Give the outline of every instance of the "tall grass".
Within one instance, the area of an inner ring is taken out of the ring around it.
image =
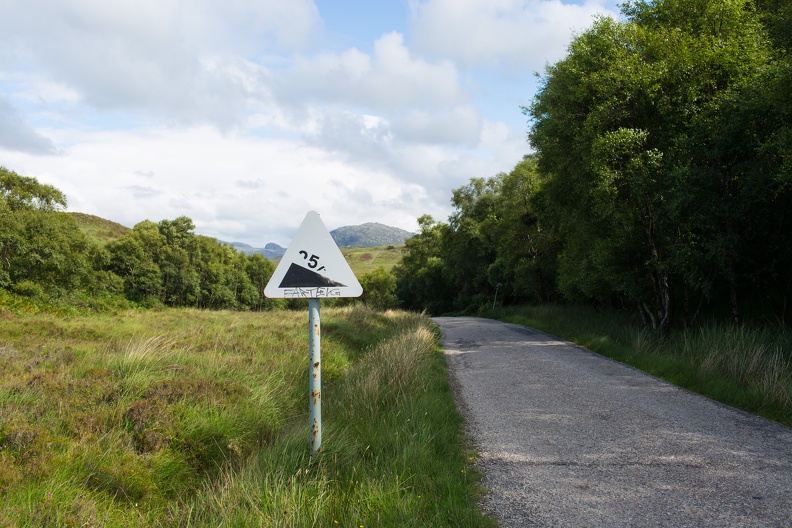
[[[682,335],[674,341],[675,353],[688,357],[704,371],[720,373],[761,398],[763,407],[783,411],[792,411],[792,351],[789,346],[789,336],[767,328],[752,329],[727,327],[710,324],[696,331]]]
[[[494,521],[484,518],[471,505],[477,489],[478,475],[472,471],[460,433],[461,421],[445,378],[444,360],[424,317],[391,312],[390,316],[401,319],[392,337],[373,346],[351,368],[343,380],[323,392],[325,425],[322,452],[312,459],[304,448],[307,441],[307,426],[296,426],[277,442],[251,456],[243,466],[229,470],[219,479],[210,483],[188,506],[190,524],[216,526],[229,522],[236,526],[320,527],[329,526],[445,526],[454,527],[495,526]]]
[[[446,378],[444,361],[427,317],[401,312],[375,313],[360,307],[322,311],[323,395],[323,450],[317,457],[309,456],[307,413],[307,316],[305,312],[245,313],[169,310],[72,317],[3,314],[0,320],[0,511],[0,526],[494,526],[476,510],[477,475],[471,471],[460,422]]]
[[[792,425],[792,331],[778,327],[736,328],[730,325],[711,323],[689,332],[678,331],[668,339],[662,339],[650,330],[642,329],[636,320],[623,313],[596,311],[588,307],[547,305],[536,307],[515,307],[492,310],[488,315],[505,321],[528,325],[572,341],[601,354],[629,364],[688,389],[741,409]]]

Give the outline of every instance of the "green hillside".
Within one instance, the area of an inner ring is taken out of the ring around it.
[[[103,245],[118,239],[131,229],[115,222],[92,215],[83,213],[71,212],[70,214],[77,222],[82,232],[90,239]]]
[[[341,251],[357,277],[381,267],[388,271],[401,259],[403,245],[382,245],[373,247],[341,247]],[[82,232],[90,239],[103,245],[118,239],[131,229],[115,222],[96,216],[84,213],[68,212],[76,221]]]
[[[387,245],[389,246],[367,247],[342,247],[341,251],[347,261],[357,277],[381,267],[388,271],[401,259],[403,246]]]

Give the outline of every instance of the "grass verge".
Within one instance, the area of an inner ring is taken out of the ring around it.
[[[533,327],[571,341],[610,358],[626,363],[679,386],[734,407],[792,426],[792,332],[779,328],[735,328],[726,325],[710,324],[689,332],[677,332],[668,340],[660,339],[650,331],[643,329],[626,314],[598,311],[588,307],[545,305],[547,306],[498,308],[487,313],[489,317]]]
[[[495,526],[474,507],[478,483],[462,438],[461,423],[446,379],[444,361],[427,317],[401,312],[376,313],[359,307],[322,311],[323,394],[323,451],[317,457],[309,457],[307,414],[307,316],[306,312],[242,313],[187,310],[137,311],[70,317],[3,313],[0,319],[0,354],[4,368],[0,373],[0,526]]]

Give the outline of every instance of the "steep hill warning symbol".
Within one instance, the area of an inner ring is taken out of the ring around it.
[[[309,288],[318,287],[346,287],[342,283],[334,281],[315,272],[302,267],[292,262],[283,279],[279,285],[279,288],[286,288],[305,287]]]
[[[362,295],[362,288],[348,264],[317,213],[312,211],[307,214],[266,287],[264,292],[267,297],[274,298],[356,297]]]

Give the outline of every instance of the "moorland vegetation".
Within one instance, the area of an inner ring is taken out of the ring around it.
[[[473,180],[452,192],[453,213],[445,223],[421,216],[419,234],[405,242],[401,260],[393,266],[394,249],[358,249],[353,259],[369,266],[361,277],[365,306],[333,308],[327,315],[326,397],[340,403],[328,411],[323,453],[312,460],[300,411],[305,373],[302,312],[279,310],[296,306],[262,296],[274,263],[197,234],[190,218],[144,222],[99,241],[65,211],[66,197],[55,188],[0,167],[0,350],[4,363],[0,385],[0,526],[139,525],[278,525],[486,526],[490,521],[475,511],[476,476],[471,469],[437,343],[427,317],[412,312],[375,312],[399,305],[415,312],[485,314],[541,328],[735,406],[792,424],[792,363],[789,304],[792,300],[792,59],[792,4],[784,0],[638,0],[624,3],[622,20],[602,18],[574,38],[564,59],[547,67],[534,100],[526,107],[532,151],[510,172]]]
[[[310,526],[495,526],[475,508],[478,479],[462,436],[462,424],[447,381],[443,356],[427,317],[410,312],[376,312],[361,305],[323,311],[323,440],[321,453],[310,456],[307,411],[307,323],[304,311],[252,312],[191,309],[130,310],[76,315],[5,313],[0,322],[2,369],[0,373],[0,527],[35,527]]]

